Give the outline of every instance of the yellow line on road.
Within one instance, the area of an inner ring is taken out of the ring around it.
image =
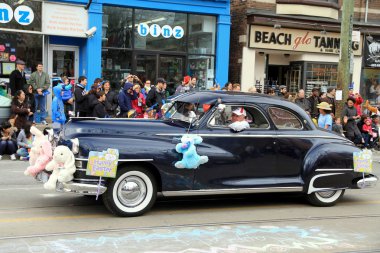
[[[8,223],[21,222],[40,221],[59,220],[73,219],[92,218],[96,218],[107,217],[107,215],[93,214],[95,215],[83,215],[65,216],[45,217],[40,217],[20,218],[16,218],[4,219],[0,219],[0,223]]]

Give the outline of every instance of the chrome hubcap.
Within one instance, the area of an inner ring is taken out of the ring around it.
[[[124,205],[128,207],[133,207],[137,206],[143,202],[146,196],[147,192],[147,188],[145,183],[141,178],[134,176],[128,176],[119,184],[117,193],[119,201]]]
[[[335,196],[333,195],[337,192],[335,191],[326,191],[322,192],[317,192],[317,194],[323,198],[329,198],[333,196]]]

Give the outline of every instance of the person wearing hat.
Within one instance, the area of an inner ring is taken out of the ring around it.
[[[238,132],[242,131],[245,129],[251,128],[248,122],[246,120],[246,112],[244,108],[243,107],[239,107],[235,109],[234,109],[231,114],[231,119],[232,123],[229,126],[233,131]]]
[[[356,122],[356,120],[361,118],[362,117],[357,114],[357,111],[354,105],[356,101],[354,98],[350,97],[347,100],[346,104],[342,112],[343,123],[343,129],[345,130],[346,136],[349,139],[354,142],[355,140],[362,139],[361,133]]]
[[[43,64],[38,62],[36,66],[37,70],[37,71],[33,72],[30,77],[29,82],[33,87],[35,94],[35,98],[36,110],[41,112],[40,113],[41,123],[47,125],[47,123],[45,119],[46,117],[46,97],[45,95],[48,90],[50,86],[50,79],[48,74],[44,72],[43,71]]]
[[[16,69],[11,72],[10,77],[10,82],[11,96],[14,97],[17,91],[20,90],[24,90],[26,87],[27,82],[26,81],[24,70],[25,66],[25,62],[21,60],[17,60],[16,63]]]
[[[283,98],[286,96],[287,92],[287,87],[284,85],[280,85],[279,87],[279,91],[280,91],[278,95],[279,97],[283,97]]]
[[[191,85],[190,86],[191,77],[189,76],[184,76],[184,78],[181,85],[178,86],[176,90],[174,95],[176,95],[188,92],[193,91],[193,89]]]
[[[336,98],[335,100],[336,89],[333,87],[329,87],[327,90],[326,97],[321,99],[322,102],[327,102],[331,107],[331,112],[334,116],[336,112]]]
[[[132,100],[137,100],[137,94],[133,89],[133,84],[128,82],[126,82],[124,86],[122,91],[119,94],[118,100],[119,102],[120,109],[120,113],[119,117],[123,118],[127,118],[131,116],[128,114],[132,109],[133,111]]]
[[[329,104],[326,102],[322,102],[318,104],[317,107],[319,110],[318,126],[324,129],[326,129],[332,131],[332,127],[333,123],[332,117],[330,113],[331,112],[331,108]]]
[[[319,114],[319,110],[317,107],[320,102],[319,97],[319,88],[315,87],[312,89],[312,93],[311,95],[308,99],[310,104],[310,115],[314,123],[316,124]]]
[[[163,91],[164,84],[166,83],[165,79],[161,78],[159,78],[158,77],[156,86],[152,86],[146,98],[146,105],[152,109],[155,109],[157,113],[160,113],[161,108],[164,102],[163,103],[164,98]]]

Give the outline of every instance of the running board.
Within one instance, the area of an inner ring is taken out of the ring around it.
[[[304,191],[302,186],[297,186],[299,187],[277,187],[255,188],[250,188],[228,189],[215,189],[210,190],[208,189],[200,190],[196,190],[174,191],[163,191],[162,194],[164,197],[185,196],[196,196],[211,195],[238,194],[261,193],[265,193],[288,192],[300,192]]]

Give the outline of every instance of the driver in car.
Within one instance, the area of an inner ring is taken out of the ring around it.
[[[248,122],[246,120],[246,112],[244,108],[243,107],[239,107],[232,111],[231,115],[231,119],[232,123],[229,126],[233,131],[238,132],[242,131],[245,129],[251,128]]]

